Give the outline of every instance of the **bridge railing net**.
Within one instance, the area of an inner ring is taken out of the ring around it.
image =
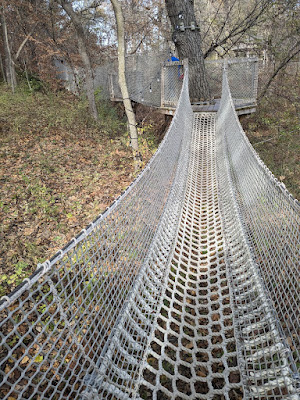
[[[234,59],[206,60],[205,63],[207,71],[208,82],[210,87],[211,94],[214,99],[220,99],[222,94],[222,80],[224,65],[227,65],[228,82],[233,100],[235,105],[256,103],[257,95],[258,71],[258,58],[232,58]]]
[[[161,106],[175,108],[178,101],[182,85],[183,69],[183,63],[179,62],[169,62],[170,56],[167,51],[158,51],[146,53],[131,55],[126,58],[126,74],[129,93],[131,100],[143,104],[150,106],[157,107]],[[222,74],[224,62],[228,64],[228,75],[229,83],[235,105],[249,104],[256,103],[257,94],[258,60],[255,58],[235,58],[233,59],[205,60],[206,70],[212,98],[220,100],[222,92]],[[95,89],[100,90],[100,94],[104,99],[121,100],[122,97],[118,82],[118,69],[117,60],[114,59],[109,62],[95,68],[94,73],[94,85]],[[58,76],[63,80],[70,91],[77,93],[81,85],[85,86],[84,71],[78,67],[74,77],[74,71],[69,65],[57,63]]]
[[[163,63],[166,59],[166,52],[158,52],[157,54],[153,53],[149,53],[127,57],[126,62],[126,76],[130,99],[138,103],[150,106],[160,107],[161,103],[161,70]],[[110,92],[110,99],[122,99],[121,91],[118,82],[117,63],[113,64],[105,65],[102,70],[104,70],[101,79],[104,80],[105,75],[109,75],[109,87],[104,89],[105,93]],[[95,87],[99,86],[97,70],[95,73]],[[180,95],[179,91],[176,101],[176,106]]]
[[[127,83],[131,100],[145,105],[159,107],[168,107],[175,108],[177,104],[181,90],[184,72],[183,62],[168,62],[166,53],[159,53],[155,55],[151,53],[144,55],[140,55],[133,57],[128,57],[126,64],[126,71]],[[257,92],[258,62],[256,58],[238,58],[227,60],[206,60],[205,62],[212,99],[221,99],[222,89],[222,74],[224,63],[228,64],[228,74],[230,87],[236,105],[256,103]],[[101,68],[101,79],[99,76],[100,73],[96,71],[95,76],[95,87],[106,85],[109,81],[109,88],[105,87],[103,93],[110,93],[111,99],[121,99],[122,95],[118,84],[117,67],[111,65]],[[111,77],[106,78],[107,74]]]
[[[161,96],[161,103],[162,107],[176,107],[181,90],[183,81],[184,73],[184,66],[182,62],[169,62],[164,64],[162,68],[162,74],[161,83],[162,87]]]
[[[143,309],[144,328],[141,320],[135,320],[134,311],[129,315],[126,324],[132,324],[131,333],[122,339],[136,344],[130,359],[137,358],[135,366],[122,373],[127,387],[133,384],[139,363],[151,329],[160,298],[158,282],[162,279],[159,272],[168,257],[168,251],[154,240],[157,230],[164,236],[170,236],[171,217],[164,212],[180,205],[184,187],[188,160],[187,144],[191,130],[192,112],[188,95],[188,77],[186,73],[179,104],[171,125],[157,152],[145,169],[127,190],[104,214],[99,217],[51,259],[38,267],[35,273],[13,292],[0,300],[0,337],[1,341],[0,398],[4,400],[21,398],[34,400],[49,399],[72,399],[91,398],[86,393],[93,392],[92,382],[96,374],[98,381],[104,378],[103,366],[106,353],[130,299],[140,286],[144,292],[133,305]],[[129,354],[120,356],[119,362],[123,368]],[[172,218],[175,227],[178,214],[176,209]],[[165,232],[161,232],[162,221],[167,218],[164,224]],[[117,385],[116,378],[111,377],[111,382]],[[156,268],[145,267],[152,262]]]
[[[218,118],[218,145],[219,153],[218,160],[220,179],[220,201],[222,206],[224,226],[227,233],[227,243],[228,261],[232,283],[232,295],[235,308],[237,336],[240,347],[239,351],[242,373],[246,387],[251,387],[248,398],[271,399],[299,399],[300,369],[300,276],[299,272],[300,258],[300,203],[292,197],[285,188],[272,174],[261,160],[251,145],[242,128],[235,112],[226,74],[224,74],[223,93]],[[244,271],[240,265],[243,260],[248,260]]]

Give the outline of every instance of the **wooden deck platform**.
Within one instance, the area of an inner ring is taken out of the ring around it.
[[[257,106],[256,102],[246,102],[244,103],[240,101],[235,106],[236,111],[239,116],[249,114],[256,112],[256,108]],[[217,112],[219,108],[220,103],[220,99],[216,99],[213,104],[202,104],[196,103],[192,104],[193,110],[195,112]],[[158,107],[153,106],[153,108],[157,109],[160,113],[173,116],[175,113],[176,108],[172,106]],[[120,98],[111,98],[111,101],[116,102],[120,102],[123,100]]]
[[[238,115],[242,115],[249,114],[256,112],[257,103],[253,102],[249,102],[241,103],[243,102],[238,102],[235,106],[236,111]],[[193,110],[195,112],[217,112],[219,108],[220,103],[220,99],[216,99],[213,104],[192,104]],[[161,113],[168,115],[174,115],[175,113],[175,108],[170,106],[168,107],[162,107],[158,108]]]

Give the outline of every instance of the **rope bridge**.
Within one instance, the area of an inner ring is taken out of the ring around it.
[[[109,208],[52,258],[39,266],[34,274],[0,302],[1,373],[0,392],[2,399],[73,399],[83,400],[110,399],[237,399],[276,399],[299,400],[300,368],[299,290],[300,206],[264,165],[248,142],[237,117],[225,70],[223,80],[222,96],[218,113],[193,113],[188,94],[188,70],[186,68],[176,112],[170,127],[158,150],[145,169],[124,193]]]

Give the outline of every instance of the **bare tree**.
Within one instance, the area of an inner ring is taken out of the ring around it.
[[[91,114],[95,120],[98,120],[98,116],[95,99],[94,90],[93,72],[90,59],[87,48],[86,44],[86,40],[84,27],[79,15],[77,13],[73,8],[72,3],[66,0],[57,0],[62,7],[70,18],[74,27],[76,33],[78,45],[78,50],[82,60],[84,66],[85,74],[85,80],[87,96],[90,110]]]
[[[267,12],[274,7],[276,2],[272,2],[268,0],[249,0],[245,2],[244,0],[224,0],[216,2],[212,0],[195,0],[195,10],[197,19],[201,22],[201,28],[203,40],[202,43],[202,49],[204,54],[204,58],[211,56],[214,52],[219,55],[224,56],[242,40],[250,32],[255,32],[259,27],[264,25],[267,18]]]
[[[6,20],[5,12],[5,8],[1,6],[0,10],[1,14],[0,14],[3,36],[4,47],[5,61],[5,79],[8,84],[11,88],[14,93],[17,86],[17,81],[16,76],[15,65],[12,57],[10,44],[7,27]]]
[[[139,161],[140,157],[139,153],[138,140],[138,136],[135,116],[130,99],[126,80],[125,59],[125,40],[124,19],[121,5],[119,0],[111,0],[116,20],[117,26],[118,50],[118,69],[119,83],[122,95],[124,106],[128,121],[131,141],[131,144],[134,154],[136,165]]]
[[[268,0],[252,0],[245,2],[238,0],[227,0],[215,2],[211,1],[195,0],[165,0],[166,7],[173,30],[172,38],[176,46],[180,58],[188,58],[190,63],[191,75],[190,94],[192,99],[195,98],[208,100],[210,96],[204,64],[204,60],[214,52],[221,53],[223,56],[238,43],[251,28],[262,22],[267,10],[272,7],[272,3]],[[200,25],[196,22],[200,20]]]
[[[300,41],[299,37],[300,31],[300,5],[298,1],[294,0],[289,0],[283,3],[278,1],[269,12],[268,18],[264,25],[265,41],[265,50],[268,56],[264,66],[264,73],[261,80],[261,88],[258,99],[261,100],[266,94],[278,74],[283,73],[291,61],[296,60],[300,53]]]

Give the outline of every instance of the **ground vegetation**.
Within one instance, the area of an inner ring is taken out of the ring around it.
[[[37,264],[49,258],[109,206],[118,195],[129,185],[136,175],[126,127],[126,119],[123,107],[101,100],[96,103],[101,122],[96,122],[87,112],[87,100],[81,99],[65,91],[54,92],[41,89],[34,92],[29,91],[26,82],[20,83],[14,95],[5,85],[0,85],[0,275],[1,295],[14,287],[35,270]],[[154,153],[163,134],[161,127],[164,123],[164,116],[146,107],[137,106],[138,133],[143,167]],[[39,86],[36,81],[31,85]]]
[[[285,71],[281,71],[273,81],[269,89],[259,102],[256,113],[241,119],[242,124],[254,148],[268,167],[280,182],[282,182],[295,198],[300,199],[300,89],[300,68],[299,63],[292,63]],[[265,76],[262,68],[261,73],[261,87],[264,87],[264,82]]]

